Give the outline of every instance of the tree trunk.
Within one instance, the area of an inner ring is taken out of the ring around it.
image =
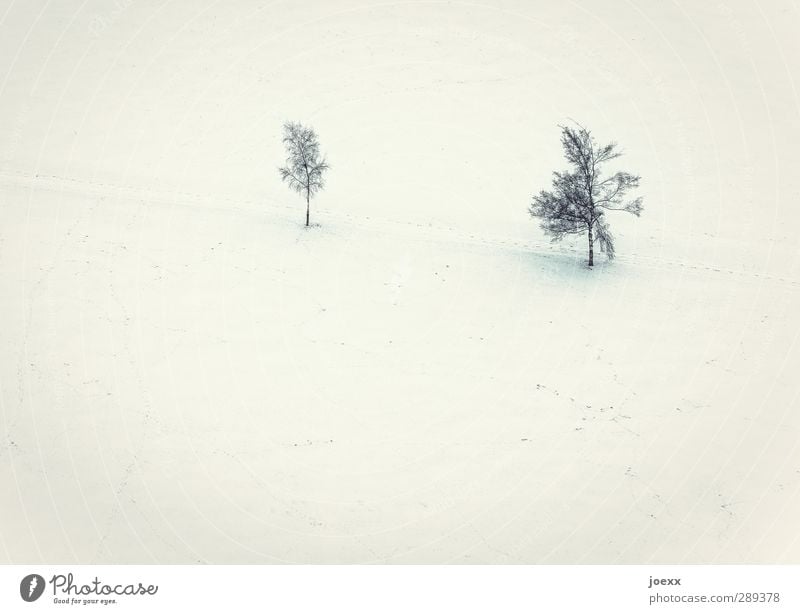
[[[591,225],[588,230],[589,251],[589,255],[588,266],[591,267],[593,266],[593,258],[594,254],[593,247],[593,233]]]
[[[307,190],[307,202],[306,223],[306,227],[310,226],[309,225],[310,219],[310,194]]]

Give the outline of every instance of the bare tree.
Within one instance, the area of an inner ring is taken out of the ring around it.
[[[283,126],[283,142],[286,148],[287,154],[286,166],[278,169],[283,181],[287,182],[291,189],[305,196],[307,205],[306,218],[306,228],[310,223],[310,199],[324,187],[324,173],[330,168],[325,158],[321,157],[317,135],[313,129],[305,127],[301,123],[287,122]]]
[[[615,256],[613,238],[604,214],[609,211],[625,211],[640,216],[642,209],[642,197],[626,201],[625,196],[628,191],[639,186],[640,177],[626,172],[618,172],[604,179],[601,174],[601,165],[622,156],[614,142],[600,147],[588,130],[577,124],[577,128],[559,125],[562,131],[561,139],[566,159],[573,168],[565,172],[555,172],[552,191],[542,191],[534,197],[529,210],[532,216],[540,219],[541,228],[556,241],[560,240],[566,235],[588,233],[589,255],[588,266],[594,266],[594,237],[610,260]]]

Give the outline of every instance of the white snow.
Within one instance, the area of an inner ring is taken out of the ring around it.
[[[161,563],[379,562],[398,563],[797,563],[800,559],[800,419],[798,404],[800,274],[796,239],[800,118],[796,83],[798,12],[791,4],[736,2],[705,8],[662,3],[381,3],[377,2],[225,3],[145,1],[62,6],[33,1],[0,6],[0,405],[0,562]],[[617,139],[626,153],[619,166],[643,176],[644,217],[615,216],[618,260],[586,269],[583,239],[552,246],[525,210],[530,199],[563,164],[556,125],[574,117],[603,141]],[[279,182],[281,124],[286,118],[312,124],[332,165],[328,188],[312,202],[312,228],[303,228],[304,202]]]

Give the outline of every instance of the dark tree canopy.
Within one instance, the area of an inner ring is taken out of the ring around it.
[[[560,126],[562,131],[561,140],[565,156],[572,168],[564,172],[554,172],[552,191],[542,191],[534,197],[529,210],[531,215],[539,219],[541,227],[555,241],[561,240],[565,235],[588,233],[589,247],[589,267],[594,265],[594,238],[610,260],[615,254],[613,238],[606,217],[607,211],[625,211],[639,216],[642,210],[642,197],[626,200],[627,191],[639,186],[640,177],[621,171],[604,178],[601,173],[602,165],[621,156],[616,143],[599,146],[588,130],[579,125],[575,127]]]
[[[305,196],[307,204],[306,219],[306,227],[310,224],[310,199],[324,187],[324,174],[329,168],[327,161],[320,153],[318,138],[314,130],[299,123],[287,122],[283,126],[283,140],[287,153],[286,165],[278,169],[282,179],[288,184],[291,189]]]

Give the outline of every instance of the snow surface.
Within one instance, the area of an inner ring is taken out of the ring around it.
[[[161,563],[379,562],[398,563],[800,563],[800,415],[798,411],[800,276],[797,239],[800,107],[794,76],[800,54],[798,9],[790,3],[701,3],[375,2],[6,2],[0,6],[0,497],[0,562]],[[619,166],[643,176],[644,216],[613,218],[619,259],[587,270],[582,240],[552,246],[526,213],[528,201],[563,164],[556,125],[575,118],[603,141],[617,139],[626,153]],[[281,123],[288,118],[313,124],[332,165],[329,187],[312,202],[312,228],[303,228],[304,202],[279,182]]]

